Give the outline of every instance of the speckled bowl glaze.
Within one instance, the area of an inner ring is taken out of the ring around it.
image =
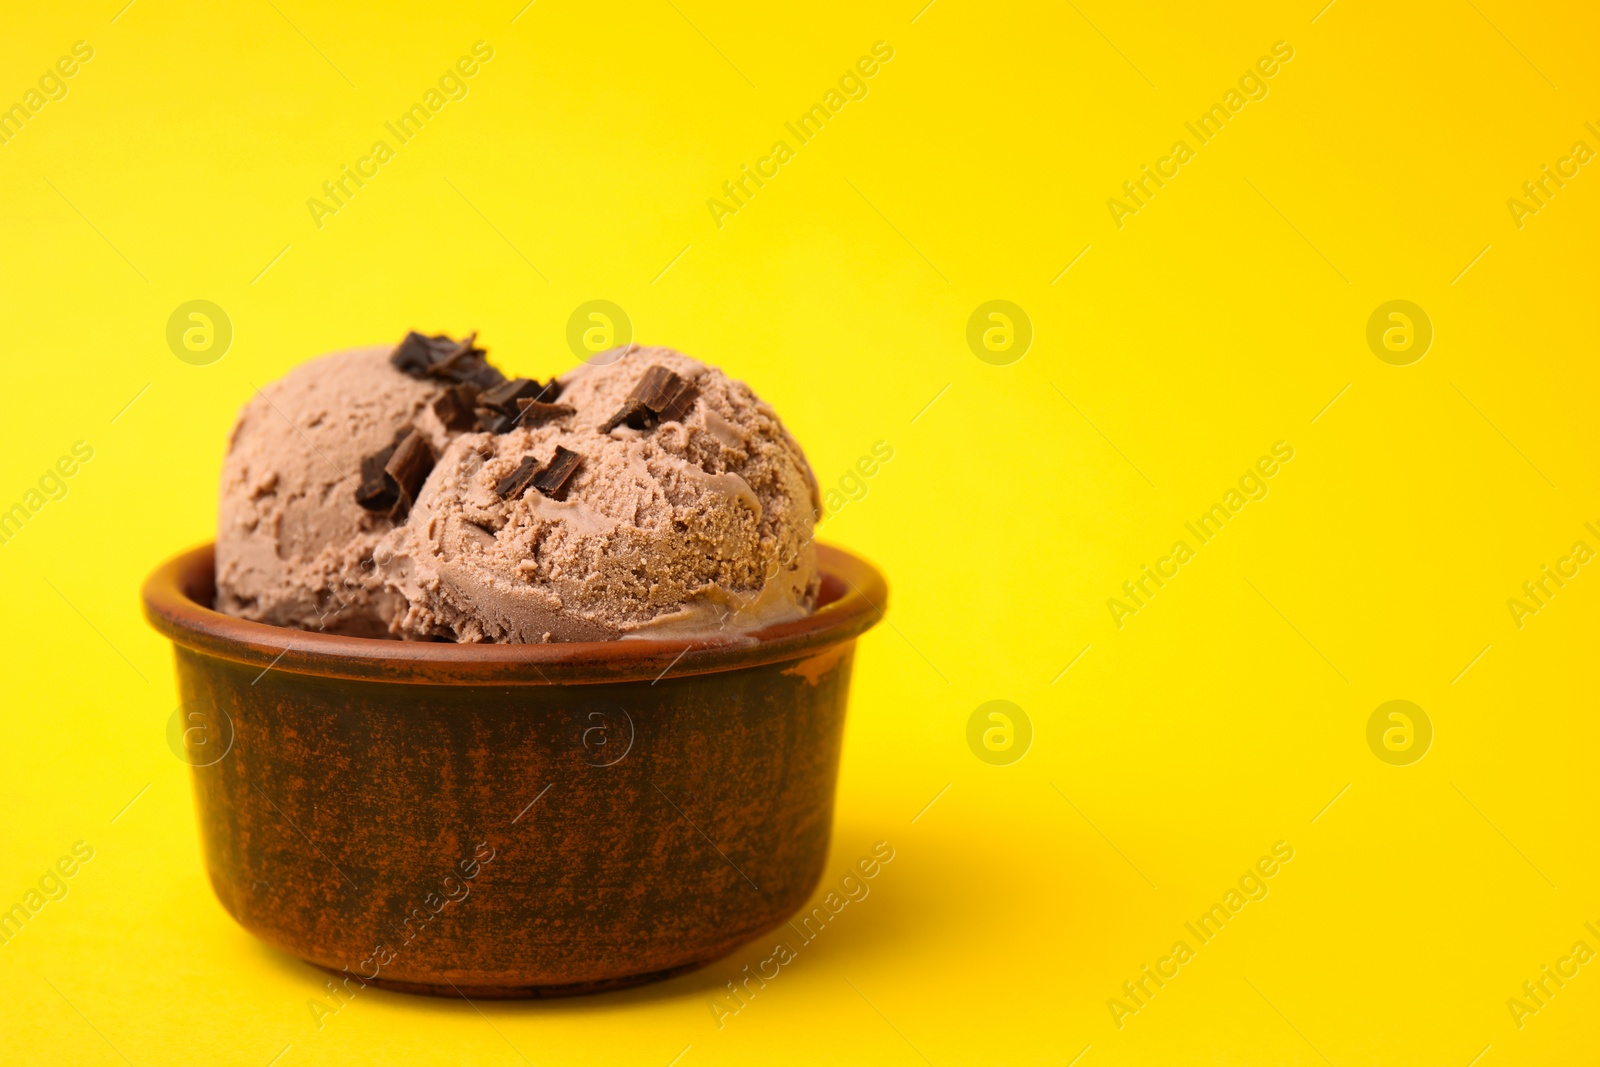
[[[809,897],[825,864],[855,639],[883,616],[887,584],[872,565],[840,549],[819,545],[822,586],[816,613],[742,638],[531,645],[419,643],[332,636],[259,624],[214,612],[213,552],[203,545],[160,566],[142,591],[148,621],[174,643],[181,708],[172,735],[190,765],[206,866],[219,901],[240,924],[265,942],[360,984],[442,995],[542,997],[598,991],[660,979],[700,966],[779,925]]]

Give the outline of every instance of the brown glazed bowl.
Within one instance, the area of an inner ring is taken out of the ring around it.
[[[334,636],[249,622],[214,612],[213,548],[204,545],[163,564],[143,586],[146,618],[174,643],[180,705],[168,733],[190,765],[206,866],[219,901],[242,926],[269,944],[339,974],[351,990],[368,983],[414,992],[491,997],[541,997],[598,991],[660,979],[703,965],[780,924],[803,904],[820,879],[829,845],[837,769],[855,639],[883,616],[886,582],[872,565],[840,549],[819,545],[822,592],[814,615],[737,639],[512,645],[402,642]]]

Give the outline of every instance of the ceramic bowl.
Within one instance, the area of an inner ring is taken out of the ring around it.
[[[819,545],[822,588],[816,613],[744,638],[523,645],[385,641],[293,631],[214,612],[214,555],[207,545],[174,558],[151,574],[143,590],[147,618],[174,643],[180,699],[168,737],[190,765],[205,864],[219,901],[241,925],[268,944],[357,982],[445,996],[536,997],[599,991],[663,978],[703,965],[784,922],[815,889],[826,859],[855,639],[883,616],[887,585],[875,567],[840,549]]]

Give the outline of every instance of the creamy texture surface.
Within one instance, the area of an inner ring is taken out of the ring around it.
[[[819,587],[812,533],[818,509],[817,485],[801,450],[772,410],[742,383],[673,350],[633,345],[564,374],[559,402],[576,410],[570,415],[503,434],[466,433],[445,447],[404,525],[387,532],[375,553],[384,583],[405,605],[392,624],[395,632],[411,638],[444,637],[462,641],[541,642],[744,632],[808,614]],[[651,366],[661,366],[692,382],[699,392],[685,418],[645,429],[602,429]],[[559,445],[584,457],[560,501],[531,486],[502,498],[496,488],[528,456],[547,464]]]
[[[442,450],[451,436],[428,408],[443,386],[404,375],[389,363],[392,346],[347,350],[304,363],[262,390],[245,405],[232,432],[221,479],[216,550],[217,608],[232,615],[276,625],[360,636],[386,636],[407,605],[373,564],[373,550],[394,525],[385,514],[366,511],[355,502],[362,458],[389,445],[400,427],[411,424],[427,436],[434,450]]]

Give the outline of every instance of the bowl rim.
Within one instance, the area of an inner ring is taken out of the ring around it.
[[[816,543],[822,586],[818,608],[811,615],[746,634],[706,638],[646,639],[538,644],[418,642],[335,635],[265,624],[224,614],[211,607],[215,582],[213,542],[207,542],[171,557],[152,571],[141,587],[146,621],[182,649],[260,669],[329,678],[429,685],[517,684],[545,685],[651,681],[711,673],[817,656],[871,628],[885,615],[888,585],[880,571],[865,559],[837,546]]]

